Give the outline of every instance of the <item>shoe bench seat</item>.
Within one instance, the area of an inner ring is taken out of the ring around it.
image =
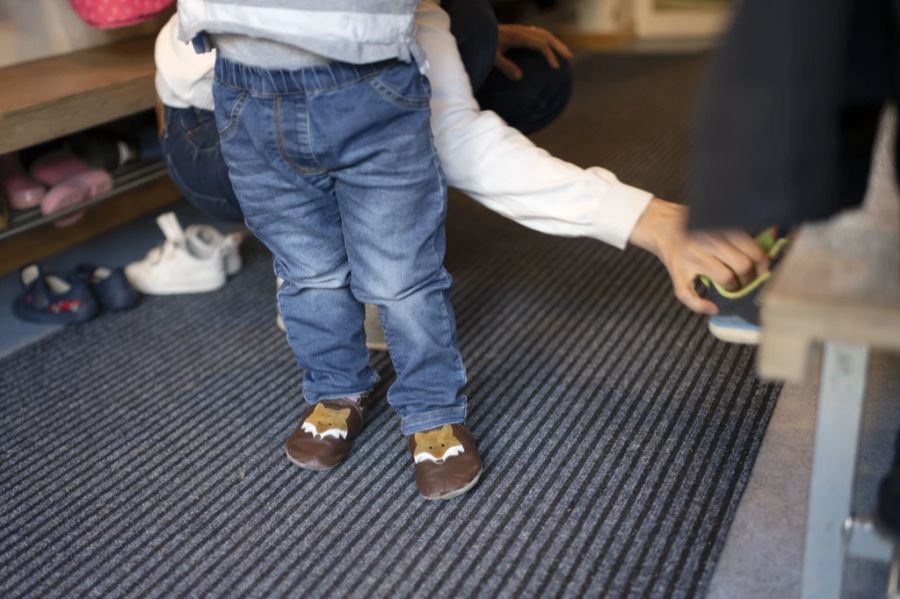
[[[154,51],[155,35],[138,38],[52,57],[0,68],[0,153],[15,151],[153,108],[156,101]],[[41,259],[172,203],[180,197],[178,190],[166,176],[162,163],[141,185],[129,185],[127,190],[116,188],[94,203],[98,204],[76,225],[62,229],[45,225],[47,218],[37,218],[31,214],[14,214],[8,229],[2,232],[0,243],[0,274]]]
[[[838,599],[841,595],[843,564],[846,556],[892,562],[891,586],[896,594],[900,570],[900,550],[867,518],[853,515],[852,501],[870,348],[900,352],[900,199],[893,167],[893,141],[897,122],[890,113],[884,120],[864,208],[823,223],[802,227],[762,297],[762,339],[758,357],[758,369],[762,377],[779,380],[802,381],[815,350],[824,343],[822,370],[820,381],[806,529],[802,591],[803,598]]]
[[[4,153],[53,139],[145,110],[153,108],[155,101],[154,75],[155,71],[153,52],[154,38],[150,36],[78,51],[63,55],[0,68],[0,151]]]
[[[796,236],[779,270],[775,273],[764,295],[762,308],[763,338],[759,364],[761,373],[770,378],[802,381],[814,343],[832,340],[862,344],[889,350],[900,350],[900,213],[900,201],[894,199],[893,203],[840,217],[833,222],[802,227]]]

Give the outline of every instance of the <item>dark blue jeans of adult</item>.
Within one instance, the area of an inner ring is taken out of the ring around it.
[[[216,120],[223,155],[247,226],[274,254],[276,274],[285,281],[277,296],[289,343],[304,373],[303,394],[309,403],[370,392],[378,377],[370,365],[363,332],[364,303],[378,306],[397,376],[388,393],[388,401],[400,414],[402,432],[406,435],[466,420],[466,399],[460,392],[466,380],[449,295],[451,277],[442,265],[445,252],[446,184],[430,131],[430,86],[416,64],[393,60],[367,65],[333,63],[289,71],[269,70],[242,65],[217,57],[213,90]]]
[[[523,77],[518,81],[510,80],[492,65],[498,42],[498,24],[489,0],[443,0],[442,7],[451,16],[451,28],[481,109],[494,111],[512,126],[525,133],[531,133],[549,124],[562,112],[571,94],[572,78],[568,63],[560,56],[561,69],[553,70],[540,53],[525,49],[509,51],[506,55],[523,69]],[[188,200],[203,211],[220,218],[239,222],[243,220],[243,215],[235,197],[222,156],[213,112],[193,108],[181,109],[166,107],[164,113],[165,126],[161,141],[171,177]]]

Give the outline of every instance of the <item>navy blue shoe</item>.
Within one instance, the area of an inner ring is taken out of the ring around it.
[[[98,314],[98,306],[87,285],[74,276],[70,276],[64,279],[52,274],[44,275],[37,264],[24,267],[20,272],[20,279],[24,290],[15,298],[12,306],[13,312],[19,318],[33,322],[53,324],[67,324],[87,321]]]
[[[104,311],[114,312],[132,309],[139,301],[139,296],[128,280],[122,268],[115,268],[99,267],[87,264],[82,264],[75,269],[75,276],[88,286]]]
[[[710,317],[708,325],[711,333],[720,340],[732,343],[745,344],[758,344],[761,337],[760,308],[761,295],[771,275],[784,254],[788,241],[787,237],[779,236],[777,228],[773,227],[757,236],[756,241],[770,258],[770,270],[740,290],[729,291],[705,277],[700,277],[701,293],[718,307],[719,313]]]

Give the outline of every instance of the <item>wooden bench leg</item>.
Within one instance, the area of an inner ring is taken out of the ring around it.
[[[858,443],[864,400],[869,347],[831,342],[825,344],[823,367],[820,386],[806,532],[802,592],[804,599],[839,598],[841,593],[844,553],[843,524],[850,514]]]

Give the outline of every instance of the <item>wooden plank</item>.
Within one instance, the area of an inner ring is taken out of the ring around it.
[[[76,224],[65,228],[60,228],[50,225],[31,231],[27,234],[0,241],[0,274],[6,273],[64,250],[174,202],[181,198],[181,194],[168,177],[163,177],[153,182],[109,200],[88,212],[83,219]]]
[[[572,26],[555,26],[550,28],[562,41],[574,51],[591,51],[617,49],[627,46],[635,40],[635,32],[633,24],[629,23],[615,31],[605,32],[595,32]]]
[[[807,341],[834,341],[871,346],[877,348],[900,350],[900,198],[893,170],[893,120],[885,119],[864,208],[846,213],[827,222],[802,227],[764,293],[762,302],[763,344],[761,361],[771,366],[772,361],[764,356],[784,353],[765,346],[785,342],[786,335]]]
[[[152,108],[155,104],[153,37],[146,37],[11,66],[0,69],[0,153],[19,149]]]
[[[780,268],[774,275],[764,297],[762,317],[765,329],[782,330],[786,327],[804,337],[823,341],[829,339],[868,344],[888,349],[900,349],[900,226],[897,218],[880,218],[871,214],[871,218],[845,218],[829,224],[804,227],[798,235]]]
[[[797,382],[804,382],[811,356],[814,347],[810,340],[787,330],[772,327],[772,330],[764,330],[760,348],[756,355],[757,363],[757,369],[761,378],[769,380]]]

